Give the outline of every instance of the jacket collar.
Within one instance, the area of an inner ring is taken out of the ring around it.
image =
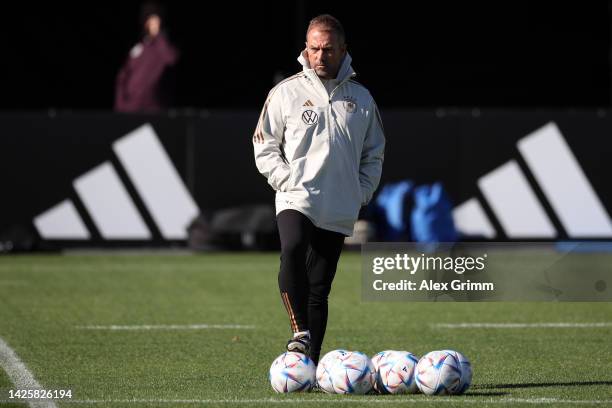
[[[313,82],[313,84],[328,97],[330,96],[316,73],[315,70],[310,67],[306,54],[306,50],[303,50],[300,54],[297,59],[303,67],[303,70],[308,78]],[[356,76],[356,73],[351,65],[352,58],[348,52],[347,52],[340,67],[336,80],[339,86],[346,81]]]

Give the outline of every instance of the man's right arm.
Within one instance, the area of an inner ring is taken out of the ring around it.
[[[267,178],[268,182],[275,191],[285,191],[287,186],[290,174],[290,167],[284,154],[281,148],[285,126],[282,113],[281,96],[274,88],[268,96],[261,113],[253,138],[253,142],[256,166],[261,174]]]

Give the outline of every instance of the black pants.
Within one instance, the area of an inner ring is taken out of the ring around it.
[[[277,215],[277,220],[281,243],[281,263],[278,281],[282,299],[289,316],[293,333],[309,330],[311,335],[311,357],[317,364],[319,357],[327,323],[328,309],[328,298],[344,241],[344,235],[315,227],[306,216],[295,210],[285,210]]]

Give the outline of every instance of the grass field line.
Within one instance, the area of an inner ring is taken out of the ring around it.
[[[612,327],[612,322],[602,322],[580,323],[563,322],[549,323],[539,322],[541,323],[440,323],[432,324],[431,327],[436,328],[450,329],[473,328],[490,328],[511,329],[534,328],[603,328]]]
[[[195,330],[218,329],[243,329],[247,330],[251,329],[255,329],[255,325],[225,324],[200,324],[180,325],[176,325],[171,325],[94,325],[76,326],[77,329],[90,330],[124,331],[135,331],[158,330]]]
[[[20,390],[24,389],[29,390],[40,390],[44,389],[36,380],[32,374],[6,342],[0,337],[0,367],[5,371],[9,378],[15,386],[15,388]],[[29,401],[28,406],[35,408],[57,408],[57,405],[52,401]]]
[[[88,400],[62,399],[60,403],[67,404],[94,405],[117,404],[169,404],[198,405],[218,405],[231,404],[242,405],[265,404],[289,405],[294,404],[370,404],[374,405],[383,404],[446,404],[444,403],[469,405],[516,404],[551,405],[612,405],[612,400],[577,400],[553,398],[523,398],[475,399],[463,397],[431,397],[430,399],[422,398],[390,397],[375,397],[365,396],[360,398],[351,397],[334,399],[316,398],[317,399],[295,398],[278,399],[274,398],[246,399],[116,399]],[[1,403],[16,402],[8,400],[0,401]]]

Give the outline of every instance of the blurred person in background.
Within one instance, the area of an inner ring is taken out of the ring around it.
[[[164,30],[164,9],[159,3],[146,3],[141,7],[140,20],[143,31],[142,38],[130,51],[127,59],[117,76],[116,82],[114,110],[120,112],[155,112],[168,107],[171,103],[174,89],[172,81],[173,72],[171,68],[176,64],[179,57],[179,52],[169,41]]]
[[[385,143],[382,122],[374,99],[366,88],[353,79],[356,75],[351,65],[351,57],[346,50],[344,29],[338,20],[329,15],[321,15],[310,21],[306,36],[306,49],[302,51],[298,59],[303,68],[301,72],[282,81],[271,90],[265,103],[253,137],[255,160],[258,169],[276,192],[276,215],[281,244],[281,258],[278,282],[282,300],[288,313],[293,336],[287,341],[286,350],[307,354],[318,363],[328,318],[328,298],[345,238],[351,235],[361,207],[369,202],[381,178]]]

